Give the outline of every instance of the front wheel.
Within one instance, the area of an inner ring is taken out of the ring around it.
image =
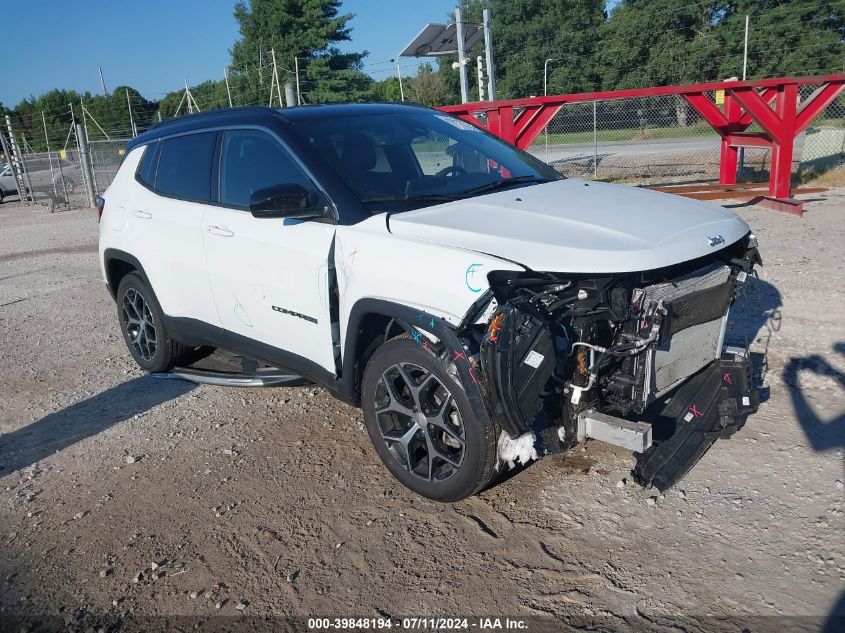
[[[407,339],[401,338],[386,342],[374,352],[365,369],[362,386],[362,401],[365,423],[372,442],[383,463],[396,478],[414,492],[438,501],[456,501],[477,493],[489,483],[495,474],[497,431],[495,423],[479,421],[474,415],[467,396],[461,385],[449,372],[447,362]]]

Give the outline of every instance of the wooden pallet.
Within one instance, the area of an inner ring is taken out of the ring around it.
[[[793,198],[775,198],[769,195],[767,183],[741,183],[726,185],[715,183],[699,183],[695,184],[647,186],[651,190],[674,194],[699,200],[746,199],[752,204],[757,204],[778,211],[803,216],[803,201]],[[800,187],[792,190],[792,196],[822,193],[828,190],[823,187]]]

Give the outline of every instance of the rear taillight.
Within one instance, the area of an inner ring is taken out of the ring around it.
[[[101,220],[104,209],[105,203],[105,199],[99,195],[96,200],[98,216],[98,222]]]

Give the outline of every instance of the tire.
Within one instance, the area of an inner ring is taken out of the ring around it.
[[[117,291],[117,308],[118,318],[125,343],[132,357],[141,368],[151,373],[166,372],[178,365],[183,365],[195,355],[195,350],[172,339],[165,330],[162,311],[155,295],[137,273],[129,273],[122,278]]]
[[[471,496],[484,488],[495,475],[498,429],[493,422],[481,422],[475,417],[464,389],[449,373],[447,363],[405,337],[387,341],[374,352],[365,369],[362,385],[362,401],[365,423],[373,445],[381,460],[392,474],[409,489],[433,500],[451,502]]]
[[[4,193],[1,188],[0,191],[0,204],[2,204],[4,199]]]

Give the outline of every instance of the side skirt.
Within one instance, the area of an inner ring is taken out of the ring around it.
[[[334,374],[310,360],[292,353],[191,318],[163,316],[165,328],[177,339],[187,345],[206,345],[220,348],[236,354],[267,363],[291,375],[297,376],[323,387],[335,397],[351,404],[356,403],[348,397],[343,381]]]

